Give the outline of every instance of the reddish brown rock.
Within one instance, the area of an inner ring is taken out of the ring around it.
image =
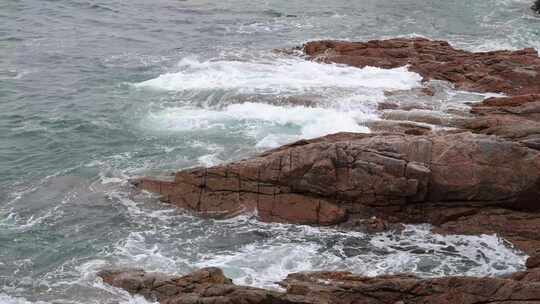
[[[526,263],[526,267],[530,269],[536,268],[540,268],[540,252],[538,252],[533,255],[534,256],[529,257],[529,258]]]
[[[307,304],[351,304],[355,303],[368,304],[394,304],[398,303],[415,304],[435,303],[440,304],[519,303],[540,303],[540,278],[538,269],[517,273],[506,278],[483,278],[461,277],[422,279],[409,275],[395,275],[370,278],[357,276],[347,272],[320,272],[291,274],[281,284],[287,292],[280,292],[235,285],[217,268],[206,268],[182,277],[174,277],[157,273],[148,273],[138,270],[104,271],[98,274],[107,283],[126,290],[134,294],[140,294],[151,300],[156,300],[163,304],[184,303],[241,304],[239,303],[262,304],[300,303]]]
[[[138,180],[138,188],[160,193],[165,201],[206,215],[221,216],[232,216],[245,211],[256,211],[262,221],[280,221],[294,223],[328,225],[341,223],[348,219],[365,219],[376,216],[390,222],[420,223],[425,222],[437,225],[445,230],[458,233],[500,233],[517,241],[540,241],[538,213],[540,209],[540,152],[515,143],[490,136],[465,132],[456,134],[417,136],[398,134],[363,134],[341,133],[312,140],[305,140],[270,151],[250,159],[209,168],[199,168],[177,172],[173,181]]]
[[[426,135],[432,133],[433,129],[428,125],[414,122],[410,121],[394,120],[386,120],[379,120],[367,121],[364,125],[368,126],[371,131],[377,133],[399,133],[411,135]]]
[[[410,70],[418,73],[428,80],[433,79],[448,81],[455,84],[457,88],[479,92],[500,92],[512,95],[540,93],[540,59],[536,50],[532,48],[515,51],[499,51],[475,53],[453,48],[450,44],[444,41],[436,41],[420,38],[399,38],[387,40],[377,40],[365,42],[323,41],[310,42],[304,45],[304,52],[313,59],[319,61],[346,64],[358,67],[371,66],[386,68],[395,68],[408,65]]]
[[[383,276],[371,278],[359,277],[346,272],[318,272],[314,273],[302,273],[289,275],[282,285],[287,288],[287,294],[301,295],[308,298],[322,300],[326,303],[342,303],[389,304],[404,303],[408,304],[433,303],[441,304],[450,303],[454,304],[491,303],[540,303],[540,284],[538,280],[534,280],[530,273],[522,273],[529,278],[520,281],[511,279],[493,278],[456,277],[446,278],[422,279],[408,275],[401,275]]]
[[[530,148],[540,150],[540,94],[529,94],[510,97],[494,98],[490,98],[478,104],[473,104],[471,112],[477,116],[470,119],[464,120],[460,126],[478,133],[491,134],[511,140],[519,142]]]
[[[220,304],[253,303],[303,303],[290,301],[287,295],[275,292],[254,288],[234,285],[230,279],[225,277],[221,269],[215,268],[205,268],[185,276],[177,277],[159,273],[149,273],[142,270],[134,269],[112,270],[105,270],[98,273],[105,283],[121,288],[133,294],[141,295],[152,301],[158,301],[162,304],[175,304],[180,303],[191,304],[201,304],[205,303]]]
[[[324,41],[305,44],[305,52],[316,60],[349,64],[360,67],[368,65],[390,68],[406,65],[426,78],[448,80],[461,89],[502,92],[515,96],[488,99],[472,106],[471,112],[460,116],[441,114],[428,109],[414,109],[414,102],[382,104],[384,120],[366,122],[376,134],[362,134],[342,133],[311,140],[304,140],[272,150],[253,158],[210,168],[197,168],[176,173],[173,179],[168,181],[141,179],[136,182],[139,188],[161,194],[164,201],[208,216],[229,217],[245,212],[256,212],[261,220],[305,224],[328,225],[340,224],[368,231],[379,231],[399,223],[432,223],[438,232],[466,234],[499,233],[529,254],[540,246],[540,158],[540,59],[534,50],[473,53],[455,49],[445,42],[422,39],[393,39],[360,43]],[[461,128],[451,130],[437,126]]]

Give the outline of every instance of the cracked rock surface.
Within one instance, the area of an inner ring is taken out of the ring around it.
[[[395,68],[408,65],[410,70],[418,73],[428,80],[432,79],[449,81],[460,89],[479,92],[494,92],[514,95],[540,93],[540,59],[536,50],[531,48],[515,51],[496,51],[475,53],[453,48],[447,41],[434,41],[423,38],[397,38],[386,40],[375,40],[366,42],[324,41],[318,41],[310,42],[304,45],[304,52],[311,58],[318,61],[345,64],[358,67],[373,66],[383,68]]]
[[[290,144],[246,160],[208,168],[197,168],[176,173],[173,181],[142,179],[135,182],[139,188],[162,194],[163,201],[210,216],[233,216],[246,211],[256,211],[261,220],[303,224],[332,225],[355,219],[367,219],[375,216],[391,222],[412,223],[432,223],[444,231],[455,233],[500,233],[512,240],[538,242],[540,238],[536,230],[527,231],[528,227],[540,227],[540,218],[536,212],[540,211],[540,153],[523,145],[488,135],[464,132],[454,134],[418,136],[399,134],[363,134],[341,133]]]
[[[286,290],[282,292],[235,285],[217,268],[204,268],[185,276],[179,277],[133,269],[113,270],[106,270],[97,274],[107,283],[126,290],[131,293],[141,295],[152,301],[158,301],[162,304],[206,304],[239,304],[243,303],[256,304],[290,304],[294,303],[331,304],[351,304],[355,303],[370,304],[414,304],[435,303],[439,304],[520,303],[540,303],[540,269],[532,268],[505,278],[485,278],[457,277],[426,279],[421,279],[411,275],[389,275],[370,278],[357,276],[347,272],[312,272],[291,274],[279,284]]]

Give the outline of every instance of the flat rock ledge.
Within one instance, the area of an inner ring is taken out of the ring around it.
[[[236,285],[217,268],[204,268],[184,276],[172,276],[164,274],[146,272],[138,269],[104,270],[97,274],[105,283],[124,289],[133,294],[141,295],[152,301],[158,301],[162,304],[289,304],[297,303],[308,304],[424,304],[428,303],[439,304],[457,304],[504,303],[509,304],[540,303],[540,268],[533,268],[502,278],[449,277],[443,278],[423,279],[407,274],[372,277],[360,277],[347,272],[314,272],[290,274],[286,279],[279,283],[285,290],[284,292]]]
[[[395,68],[403,66],[408,66],[410,70],[418,73],[428,80],[437,79],[451,82],[460,89],[478,92],[492,92],[516,95],[540,93],[540,59],[536,50],[531,48],[515,51],[470,52],[453,48],[447,41],[435,41],[422,38],[397,38],[386,40],[376,40],[365,42],[352,42],[327,40],[310,42],[304,45],[303,50],[311,59],[322,62],[346,64],[357,67],[373,66],[383,68]]]

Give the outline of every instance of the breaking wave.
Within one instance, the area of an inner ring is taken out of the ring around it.
[[[305,60],[301,58],[275,58],[267,61],[261,60],[254,62],[221,60],[209,61],[200,61],[184,57],[178,64],[179,71],[164,74],[152,79],[136,84],[136,86],[163,90],[177,91],[214,89],[235,89],[242,93],[274,94],[281,93],[296,93],[327,88],[374,88],[382,90],[406,90],[420,85],[422,79],[420,75],[408,71],[406,67],[402,67],[394,69],[382,69],[374,67],[366,67],[362,69],[343,65],[329,64],[322,64]]]

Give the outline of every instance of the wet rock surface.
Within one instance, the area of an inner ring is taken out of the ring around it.
[[[208,268],[183,277],[171,277],[139,270],[106,271],[99,274],[107,283],[164,303],[506,303],[540,303],[540,174],[540,60],[534,50],[472,53],[455,49],[445,42],[422,39],[393,39],[361,43],[322,41],[305,44],[304,51],[314,60],[347,64],[359,67],[368,65],[389,68],[406,65],[426,78],[449,81],[462,89],[484,92],[502,92],[510,96],[490,98],[443,114],[420,103],[388,101],[379,105],[382,120],[368,121],[372,134],[340,133],[309,140],[303,140],[268,151],[252,158],[213,167],[183,170],[166,179],[141,178],[133,182],[138,188],[161,194],[162,201],[211,217],[230,217],[246,212],[255,212],[261,221],[317,225],[328,225],[370,233],[402,229],[404,223],[431,223],[435,232],[446,234],[498,234],[529,255],[527,270],[501,278],[456,277],[424,279],[408,275],[395,275],[366,278],[343,272],[320,272],[291,274],[280,284],[287,292],[280,292],[233,285],[219,269]],[[436,94],[425,87],[427,97]]]
[[[346,64],[358,67],[373,66],[383,68],[395,68],[408,65],[410,70],[418,73],[428,80],[433,79],[449,81],[461,89],[479,92],[498,92],[512,95],[540,93],[540,59],[535,49],[531,48],[515,51],[499,51],[476,53],[455,49],[446,41],[434,41],[422,38],[398,38],[386,40],[377,40],[365,42],[321,41],[310,42],[304,45],[304,51],[311,59],[323,62]]]
[[[481,103],[473,105],[471,112],[477,116],[467,121],[463,126],[477,133],[492,134],[510,140],[519,142],[528,147],[533,149],[540,150],[540,94],[531,94],[510,97],[494,98],[487,99]]]
[[[225,277],[219,268],[205,268],[182,277],[177,277],[156,273],[148,273],[141,270],[106,270],[97,274],[107,283],[126,290],[131,293],[142,295],[148,299],[164,304],[181,303],[252,303],[280,303],[347,304],[351,303],[382,304],[450,303],[455,304],[490,303],[540,303],[540,273],[538,268],[518,273],[506,278],[481,278],[461,277],[421,279],[411,275],[392,275],[369,278],[357,276],[347,272],[318,272],[290,274],[280,285],[284,288],[284,292],[234,285],[231,280]]]
[[[312,140],[305,140],[281,147],[250,159],[209,168],[198,168],[177,172],[173,181],[142,179],[136,182],[139,188],[160,193],[164,201],[205,215],[225,217],[248,211],[256,211],[261,220],[303,224],[332,225],[354,220],[378,217],[393,223],[432,223],[443,231],[468,234],[499,233],[512,240],[538,242],[540,238],[535,227],[540,227],[540,218],[536,212],[540,211],[540,152],[520,144],[489,135],[460,132],[462,133],[439,135],[369,134],[340,133]]]

